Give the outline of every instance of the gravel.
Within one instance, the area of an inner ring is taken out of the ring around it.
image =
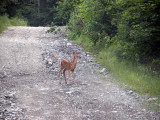
[[[3,32],[0,36],[0,120],[66,120],[159,120],[160,118],[158,99],[156,98],[151,98],[147,95],[142,96],[127,86],[123,86],[116,84],[113,76],[106,67],[105,69],[93,59],[93,55],[85,51],[73,42],[66,38],[67,34],[64,26],[58,28],[62,29],[55,34],[47,33],[49,27],[10,27],[9,29]],[[77,85],[74,85],[72,76],[71,75],[69,85],[66,85],[63,76],[61,85],[58,84],[58,75],[60,68],[60,60],[66,59],[71,61],[73,58],[73,52],[79,52],[81,59],[78,59],[77,67],[75,69]],[[156,107],[158,106],[158,111],[149,110],[146,106],[149,104]]]

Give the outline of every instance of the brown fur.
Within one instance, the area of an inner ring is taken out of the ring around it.
[[[59,82],[61,85],[61,77],[60,79],[61,75],[61,73],[63,69],[63,73],[65,80],[66,84],[70,83],[69,82],[70,74],[71,70],[72,72],[74,83],[75,84],[77,84],[75,80],[75,76],[74,72],[75,66],[76,68],[77,59],[79,56],[79,54],[78,53],[74,53],[73,51],[74,56],[73,60],[71,62],[67,60],[62,60],[61,63],[61,68],[59,72]],[[66,80],[65,71],[68,70],[68,80]]]

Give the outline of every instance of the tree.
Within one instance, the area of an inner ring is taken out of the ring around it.
[[[28,1],[28,0],[23,1],[24,0],[17,2],[17,3],[19,7],[18,11],[17,11],[19,16],[22,16],[26,18],[31,26],[43,26],[51,24],[52,21],[53,23],[53,18],[55,17],[55,13],[56,13],[55,7],[57,4],[58,0],[32,0]]]
[[[116,26],[112,25],[112,20],[113,14],[112,4],[114,4],[115,3],[111,1],[97,0],[86,0],[88,1],[82,0],[80,5],[77,6],[74,14],[72,14],[71,19],[69,24],[72,31],[75,31],[75,29],[80,30],[79,28],[80,28],[79,24],[81,25],[81,33],[84,34],[88,35],[88,36],[94,44],[95,45],[99,42],[103,44],[106,40],[105,38],[108,38],[105,36],[109,36],[111,37],[115,35],[116,31]],[[73,20],[75,19],[81,22],[81,23],[77,24],[76,21]],[[73,23],[75,22],[76,24]],[[80,32],[79,30],[78,32]]]
[[[16,15],[16,11],[17,7],[15,2],[14,1],[6,0],[0,0],[0,15],[8,14],[10,18],[11,17],[12,17]]]
[[[151,1],[147,0],[138,0],[134,1],[122,0],[119,5],[122,9],[123,7],[123,11],[121,14],[121,18],[117,23],[118,32],[115,38],[116,39],[118,44],[120,44],[120,51],[122,52],[118,52],[119,56],[123,57],[124,58],[140,61],[144,60],[146,57],[150,56],[154,57],[154,58],[159,56],[160,46],[160,25],[158,21],[160,20],[160,15],[159,13],[160,9],[159,4],[160,6],[160,1],[155,0]]]
[[[54,23],[58,25],[66,25],[69,21],[70,17],[74,10],[77,4],[78,5],[80,2],[80,0],[62,0],[57,2],[56,13],[54,20]]]

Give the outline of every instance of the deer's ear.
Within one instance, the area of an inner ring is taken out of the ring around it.
[[[72,53],[75,54],[75,52]]]

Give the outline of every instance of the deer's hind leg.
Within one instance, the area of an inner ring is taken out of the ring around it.
[[[64,68],[63,73],[65,80],[66,85],[67,84],[66,75],[65,77],[65,72],[66,70]]]
[[[62,67],[59,72],[59,84],[61,84],[61,73],[63,69]]]
[[[68,77],[67,84],[69,84],[70,72],[72,70],[68,70]]]

